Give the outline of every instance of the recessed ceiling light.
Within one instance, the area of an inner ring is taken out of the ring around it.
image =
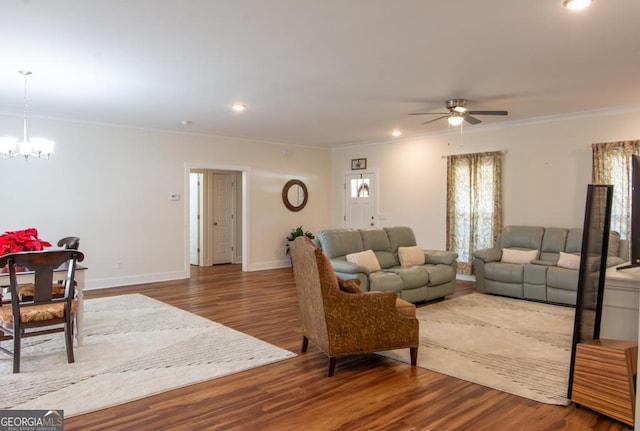
[[[564,0],[563,5],[569,9],[572,10],[580,10],[584,9],[588,7],[592,4],[594,0]]]
[[[231,105],[232,109],[236,112],[242,112],[246,109],[246,105],[239,103],[235,103]]]
[[[194,123],[190,120],[181,120],[180,123],[182,126],[189,126],[193,124]]]
[[[395,130],[392,132],[392,136],[397,137],[398,137],[402,135],[402,132],[399,130]]]

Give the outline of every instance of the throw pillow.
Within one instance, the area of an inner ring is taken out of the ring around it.
[[[538,250],[521,250],[505,248],[502,251],[502,255],[501,262],[506,263],[511,263],[520,264],[529,263],[534,260],[538,259]]]
[[[362,291],[359,286],[360,286],[360,279],[343,279],[339,277],[338,278],[339,289],[347,293],[362,293]]]
[[[411,266],[424,265],[425,261],[425,257],[424,250],[419,246],[411,246],[409,247],[398,247],[398,255],[400,262],[401,266]]]
[[[369,269],[370,272],[373,272],[381,270],[380,265],[373,251],[371,250],[367,250],[362,252],[347,254],[345,259],[349,262],[351,262]]]
[[[580,265],[580,255],[573,254],[561,252],[559,254],[559,259],[556,266],[569,269],[579,269]]]

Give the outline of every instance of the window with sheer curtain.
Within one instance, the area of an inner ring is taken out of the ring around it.
[[[447,156],[447,249],[458,253],[458,272],[462,274],[472,274],[472,252],[477,249],[492,247],[498,234],[502,228],[502,172],[503,152],[498,152],[477,153]]]
[[[640,155],[640,140],[592,144],[593,163],[592,170],[592,183],[597,184],[613,184],[613,197],[611,219],[611,230],[619,232],[622,239],[630,238],[631,214],[631,155]]]

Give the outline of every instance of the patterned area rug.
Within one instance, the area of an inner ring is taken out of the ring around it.
[[[471,294],[419,308],[417,312],[420,323],[420,345],[418,357],[418,366],[485,386],[548,404],[569,405],[567,395],[574,317],[574,308],[552,305],[482,294]],[[384,354],[409,363],[408,348]]]
[[[296,356],[295,354],[196,315],[139,294],[85,300],[85,339],[83,345],[74,349],[76,363],[67,364],[62,333],[23,339],[21,373],[12,374],[12,360],[8,355],[0,354],[0,409],[62,409],[66,417],[112,406],[184,386],[268,364]]]

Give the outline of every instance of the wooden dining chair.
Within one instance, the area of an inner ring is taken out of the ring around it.
[[[57,246],[59,247],[63,247],[65,249],[73,249],[77,250],[79,249],[80,237],[70,236],[69,237],[65,237],[61,239],[57,242]]]
[[[64,331],[68,363],[74,362],[73,347],[73,319],[76,310],[75,289],[74,279],[77,262],[81,262],[84,258],[84,254],[74,249],[60,250],[15,253],[6,255],[0,257],[0,266],[7,264],[9,268],[9,282],[10,304],[6,299],[0,307],[0,322],[4,325],[0,329],[3,333],[0,337],[0,341],[13,340],[13,351],[0,345],[0,350],[13,356],[13,372],[17,374],[20,370],[21,344],[22,338]],[[33,297],[29,300],[22,299],[18,293],[18,282],[16,272],[16,265],[24,266],[34,274],[34,285]],[[54,297],[52,291],[53,271],[66,264],[67,274],[64,286],[64,295],[60,297]]]
[[[61,239],[57,242],[57,246],[66,249],[72,249],[77,250],[79,247],[80,237],[70,236]],[[32,283],[27,283],[18,285],[18,293],[22,300],[31,300],[33,297],[33,290],[34,288]],[[54,297],[63,297],[65,290],[64,283],[63,281],[59,281],[52,284],[52,293]],[[74,287],[78,284],[74,282]]]

